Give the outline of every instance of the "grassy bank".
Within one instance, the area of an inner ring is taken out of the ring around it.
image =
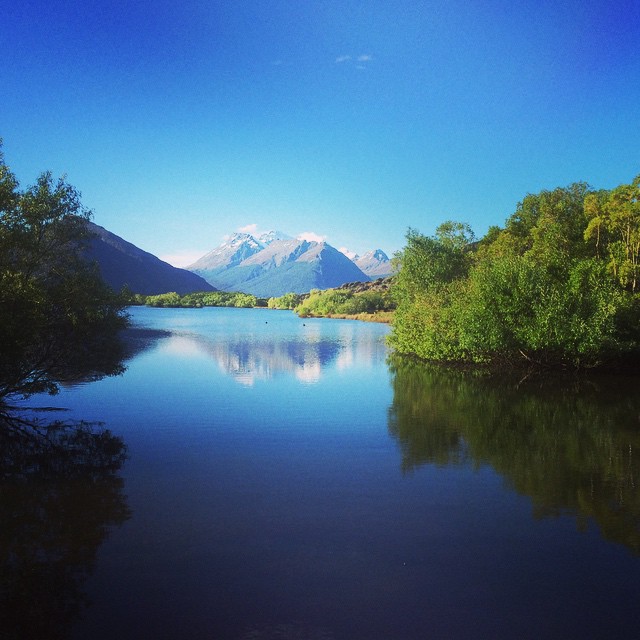
[[[365,312],[354,314],[328,313],[323,315],[317,315],[311,314],[302,317],[319,317],[337,319],[346,319],[363,321],[368,322],[375,322],[388,324],[392,321],[394,313],[393,311],[379,311],[381,312],[367,313]]]

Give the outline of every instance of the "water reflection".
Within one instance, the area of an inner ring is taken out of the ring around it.
[[[126,371],[127,363],[143,352],[153,347],[161,339],[170,336],[169,331],[135,326],[126,328],[105,342],[99,351],[77,353],[71,361],[71,365],[60,377],[60,387],[69,389],[89,383],[96,382],[104,378],[121,375]]]
[[[0,427],[0,573],[0,637],[5,638],[65,638],[88,603],[82,587],[94,567],[97,550],[112,528],[121,524],[131,516],[123,492],[123,480],[117,475],[126,455],[123,441],[106,431],[95,431],[87,426],[73,427],[53,425],[46,428],[46,437],[41,437],[32,431],[21,431],[3,423]]]
[[[240,333],[224,336],[193,332],[174,332],[163,348],[178,353],[182,356],[203,354],[215,362],[222,372],[233,377],[238,383],[249,386],[254,385],[257,381],[266,380],[282,375],[292,376],[302,382],[315,383],[320,379],[323,370],[331,364],[340,369],[347,369],[358,363],[362,365],[376,361],[385,353],[384,336],[372,333],[369,339],[355,339],[354,328],[344,325],[336,328],[335,334],[326,336],[316,327],[306,325],[299,335],[283,334],[260,335]]]
[[[426,463],[441,465],[469,463],[477,466],[489,464],[504,477],[510,487],[532,499],[535,517],[542,517],[568,513],[575,515],[580,529],[595,521],[605,538],[623,545],[640,554],[640,493],[636,484],[640,474],[640,399],[637,379],[619,378],[600,378],[596,380],[551,378],[520,381],[491,378],[437,368],[398,358],[392,360],[394,398],[389,413],[389,430],[398,441],[402,455],[402,468],[407,471]]]

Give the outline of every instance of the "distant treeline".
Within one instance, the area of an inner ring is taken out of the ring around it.
[[[391,310],[394,305],[392,301],[391,294],[388,290],[380,291],[373,290],[355,291],[343,288],[338,289],[320,290],[315,289],[307,294],[288,293],[282,296],[265,299],[241,292],[204,292],[192,293],[181,296],[175,292],[147,296],[136,294],[130,295],[130,303],[155,307],[188,308],[217,307],[238,307],[242,308],[267,307],[271,309],[292,310],[302,317],[317,316],[355,316],[370,315]]]
[[[545,366],[577,368],[637,363],[640,345],[640,175],[634,181],[611,190],[595,191],[582,182],[525,197],[503,227],[492,227],[478,243],[467,223],[446,222],[438,227],[434,236],[425,236],[410,228],[405,249],[395,256],[397,271],[392,292],[397,303],[390,343],[400,353],[413,354],[430,361],[485,363],[496,365],[526,363]]]
[[[368,319],[386,321],[390,320],[390,313],[395,305],[390,291],[367,290],[361,291],[354,291],[348,288],[338,288],[326,290],[312,290],[307,296],[296,296],[296,294],[288,294],[279,298],[271,298],[268,302],[269,308],[292,309],[301,317],[356,317],[360,319]]]
[[[216,307],[236,307],[240,308],[267,307],[267,301],[250,294],[238,292],[227,292],[217,291],[215,292],[199,292],[186,294],[182,296],[175,292],[171,292],[155,295],[148,295],[134,294],[129,298],[132,304],[156,307],[189,308]]]

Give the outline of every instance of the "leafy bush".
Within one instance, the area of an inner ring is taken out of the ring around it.
[[[302,302],[302,296],[299,294],[291,292],[279,297],[270,297],[267,304],[268,308],[286,310],[293,310]]]
[[[170,292],[168,293],[147,296],[145,303],[147,306],[160,307],[177,307],[181,306],[181,297],[175,292]]]
[[[629,185],[595,195],[582,183],[526,197],[502,229],[493,227],[477,245],[462,224],[444,223],[433,237],[425,237],[410,228],[405,249],[395,257],[399,267],[392,293],[398,302],[389,343],[399,352],[411,353],[428,360],[505,363],[528,362],[555,366],[590,367],[609,360],[640,356],[640,299],[637,293],[637,266],[640,262],[640,177]]]
[[[367,291],[355,293],[347,289],[330,289],[324,291],[312,290],[309,296],[295,308],[296,313],[302,317],[307,316],[354,315],[367,313],[369,314],[389,309],[393,306],[389,295],[375,291]]]

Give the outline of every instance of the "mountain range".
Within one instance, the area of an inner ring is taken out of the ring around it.
[[[311,290],[337,287],[349,282],[364,282],[391,274],[391,264],[385,253],[379,249],[351,259],[327,243],[294,238],[282,232],[272,231],[255,237],[247,233],[235,233],[224,242],[185,269],[176,268],[94,223],[87,223],[92,236],[85,254],[89,260],[97,263],[103,279],[116,291],[126,286],[134,293],[150,295],[174,291],[181,295],[191,292],[221,290],[251,293],[259,297],[279,296],[290,292],[305,293]]]
[[[325,289],[339,286],[348,282],[367,281],[374,277],[382,277],[391,273],[391,264],[385,253],[379,249],[352,260],[326,242],[295,239],[281,232],[271,231],[256,238],[249,233],[234,233],[224,242],[186,268],[200,276],[217,289],[241,291],[261,297],[279,296],[289,292],[305,293],[313,289]]]

